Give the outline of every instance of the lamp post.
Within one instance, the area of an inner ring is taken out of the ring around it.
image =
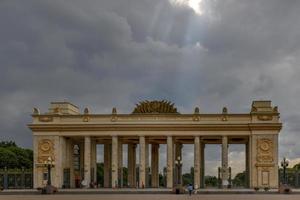
[[[51,157],[48,157],[48,159],[44,161],[44,166],[47,168],[48,172],[47,170],[48,176],[47,185],[51,185],[51,168],[53,168],[55,164],[54,159],[53,161]]]
[[[51,185],[51,167],[52,169],[55,165],[55,163],[53,159],[51,158],[53,157],[48,157],[48,159],[44,161],[44,165],[47,169],[47,173],[48,175],[47,180],[47,184],[45,188],[44,187],[44,192],[47,194],[51,194],[55,192],[56,188]]]
[[[287,184],[286,167],[287,168],[289,164],[289,161],[284,157],[282,161],[281,160],[281,165],[283,168],[283,180],[284,178],[283,183],[283,184]]]
[[[175,161],[176,171],[177,172],[176,175],[176,192],[177,194],[180,193],[181,185],[181,168],[183,163],[180,156],[179,155]]]

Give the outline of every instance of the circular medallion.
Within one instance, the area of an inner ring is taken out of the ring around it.
[[[266,142],[262,142],[260,146],[260,148],[264,151],[265,151],[269,150],[270,146],[268,142],[264,141]]]
[[[43,141],[43,143],[41,145],[41,149],[42,151],[46,151],[46,152],[50,150],[51,149],[51,145],[50,141]]]

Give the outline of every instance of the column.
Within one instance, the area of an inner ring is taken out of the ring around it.
[[[132,164],[133,156],[133,144],[128,144],[127,149],[127,160],[128,174],[127,179],[128,185],[129,187],[133,187],[133,180],[132,182],[133,174],[133,162]]]
[[[229,172],[228,167],[228,137],[226,136],[222,136],[222,185],[225,189],[228,185]]]
[[[173,140],[172,136],[168,136],[167,139],[167,188],[173,188]]]
[[[136,187],[136,144],[128,144],[128,183],[130,187]]]
[[[119,140],[118,153],[118,172],[119,182],[118,180],[119,187],[123,187],[123,145]]]
[[[200,152],[201,154],[200,145],[200,137],[198,136],[197,135],[194,139],[194,188],[197,189],[200,187]]]
[[[104,187],[109,188],[111,185],[110,181],[111,179],[111,144],[107,143],[105,144],[104,145]]]
[[[92,147],[91,145],[91,169],[92,167],[91,176],[91,181],[95,183],[97,182],[97,155],[96,140],[92,140],[91,143]]]
[[[250,182],[249,179],[249,142],[247,141],[245,145],[245,174],[246,172],[245,176],[246,178],[245,177],[246,184],[245,182],[245,187],[248,188],[250,187],[249,182]]]
[[[132,167],[133,175],[132,179],[133,185],[133,187],[137,187],[137,177],[136,162],[136,149],[137,145],[135,144],[133,144],[133,156],[132,163],[133,169]]]
[[[159,186],[159,144],[151,144],[151,185],[152,183],[151,187],[156,188],[160,187]]]
[[[146,147],[145,138],[144,136],[140,136],[139,139],[139,148],[140,146],[139,151],[140,149],[139,156],[139,162],[140,160],[139,169],[139,186],[140,188],[144,188],[145,187],[146,179],[145,167],[146,167],[145,158],[146,154],[146,149],[145,149]]]
[[[111,162],[112,164],[111,169],[112,167],[111,174],[112,172],[111,176],[112,188],[114,188],[118,187],[118,136],[112,136],[112,162]]]
[[[75,188],[75,181],[74,166],[74,143],[72,139],[70,139],[70,147],[69,145],[70,150],[69,148],[70,154],[70,160],[69,158],[70,165],[69,163],[70,167],[70,188]]]
[[[86,183],[86,187],[89,187],[89,185],[91,181],[91,140],[90,136],[86,136],[85,138],[84,149],[84,179]]]
[[[150,173],[149,169],[150,171],[149,164],[149,145],[146,141],[145,146],[145,187],[150,187],[149,182],[149,171]]]
[[[200,175],[201,173],[200,180],[200,188],[204,188],[205,186],[205,143],[201,141],[200,142],[200,154],[201,154],[200,158],[201,156],[200,161]]]

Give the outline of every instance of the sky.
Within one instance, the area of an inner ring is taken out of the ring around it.
[[[18,145],[28,148],[32,148],[32,137],[27,125],[31,120],[32,107],[38,107],[42,112],[46,112],[51,101],[69,101],[82,108],[89,107],[93,113],[111,113],[112,107],[117,107],[118,113],[130,113],[137,102],[142,100],[165,99],[172,101],[181,113],[192,113],[195,106],[199,106],[202,113],[220,113],[223,106],[227,106],[229,112],[236,113],[250,112],[251,102],[255,100],[272,100],[273,106],[278,106],[283,126],[279,139],[279,160],[284,156],[296,162],[300,155],[299,125],[300,115],[300,64],[300,1],[294,0],[160,0],[42,0],[0,0],[0,6],[0,133],[0,140],[14,140]],[[242,147],[233,148],[230,155],[232,159],[245,156],[240,151]],[[210,162],[218,162],[219,156],[211,153]],[[187,159],[191,159],[192,153],[186,148]]]

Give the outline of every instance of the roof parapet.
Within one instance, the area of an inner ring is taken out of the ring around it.
[[[78,107],[73,104],[69,102],[51,102],[49,110],[49,114],[68,114],[73,115],[80,114],[79,109]]]

